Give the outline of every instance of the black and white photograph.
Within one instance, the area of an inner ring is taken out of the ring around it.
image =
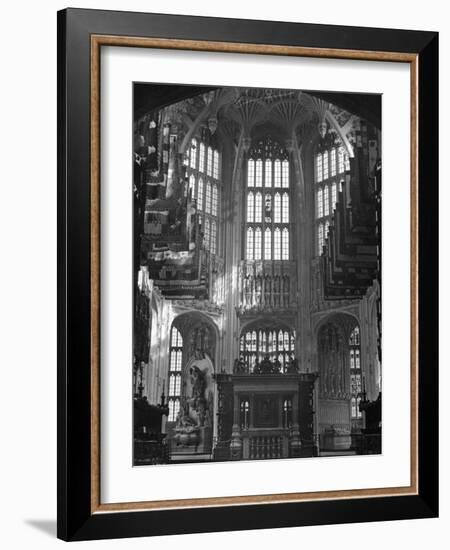
[[[306,90],[201,86],[133,82],[133,181],[129,183],[134,198],[133,267],[133,293],[134,301],[133,356],[130,360],[133,400],[133,466],[198,462],[330,457],[382,454],[381,213],[382,133],[382,95]]]
[[[26,1],[2,5],[1,229],[2,241],[2,458],[0,547],[10,550],[59,550],[64,542],[83,542],[82,550],[242,550],[383,548],[446,548],[450,532],[450,438],[447,433],[450,408],[449,283],[450,188],[446,179],[450,134],[440,120],[450,120],[450,31],[444,1],[402,3],[323,0],[319,2],[174,0],[166,4],[133,0],[77,0],[71,7],[61,0]]]

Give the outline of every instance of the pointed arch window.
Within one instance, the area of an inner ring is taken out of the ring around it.
[[[210,228],[213,221],[216,223],[216,239],[214,243],[209,240],[204,239],[204,246],[211,251],[218,251],[219,235],[219,226],[218,222],[221,187],[220,176],[220,167],[221,157],[219,151],[206,144],[197,137],[191,139],[191,143],[187,149],[188,164],[187,162],[186,174],[188,178],[189,194],[192,199],[196,199],[197,213],[197,222],[199,226],[205,228],[207,219],[209,220],[208,224]]]
[[[271,187],[272,185],[272,162],[270,159],[266,159],[265,164],[265,168],[264,183],[265,187]]]
[[[195,188],[196,180],[195,182],[195,177],[192,173],[189,178],[189,187],[190,197],[191,199],[195,198],[196,191]]]
[[[338,152],[338,171],[339,173],[343,173],[345,169],[344,160],[344,151],[342,147],[339,147]]]
[[[217,250],[217,225],[215,221],[211,221],[211,233],[210,246],[210,250],[212,254],[216,254]]]
[[[316,203],[317,209],[317,218],[322,218],[323,216],[323,192],[322,188],[319,188],[317,191],[317,199]]]
[[[254,219],[255,223],[261,223],[262,219],[262,196],[261,192],[257,192],[255,198],[255,214]]]
[[[216,184],[214,184],[212,188],[212,201],[211,212],[212,216],[217,217],[218,213],[218,188]]]
[[[254,187],[255,166],[255,164],[254,160],[250,159],[248,162],[247,169],[247,186],[250,187]]]
[[[212,176],[213,155],[213,151],[211,147],[208,147],[207,152],[207,174],[208,176]]]
[[[181,334],[175,326],[172,325],[169,352],[169,363],[168,386],[168,397],[169,415],[168,420],[174,422],[176,419],[180,409],[181,387],[182,354],[183,352],[183,339]]]
[[[282,231],[282,259],[284,260],[288,260],[289,258],[289,231],[285,226]]]
[[[289,174],[290,168],[287,151],[268,137],[250,149],[247,164],[247,189],[244,196],[246,201],[244,212],[246,213],[245,221],[246,230],[251,227],[253,238],[253,252],[246,251],[245,255],[246,259],[281,260],[289,260],[289,233],[291,226],[290,217],[291,213],[289,187]],[[248,230],[246,232],[246,239],[250,239]],[[287,236],[283,245],[283,235]]]
[[[281,161],[277,158],[274,162],[274,186],[277,187],[281,187]]]
[[[253,260],[254,258],[254,234],[253,229],[254,228],[251,227],[247,228],[246,245],[246,259],[249,260]]]
[[[295,331],[275,326],[271,328],[265,328],[247,329],[241,334],[240,341],[240,352],[250,372],[253,372],[255,366],[269,356],[269,360],[273,363],[275,368],[276,362],[280,372],[286,372],[290,362],[293,358],[295,353]]]
[[[271,229],[267,228],[265,229],[264,240],[264,257],[267,261],[272,259],[272,233]]]
[[[254,221],[254,194],[252,191],[248,193],[247,198],[247,221],[253,223]]]
[[[317,182],[321,182],[323,178],[323,161],[322,154],[318,153],[316,157],[316,180]]]
[[[324,180],[328,179],[329,175],[329,155],[328,151],[325,151],[323,154],[323,180]]]
[[[316,154],[316,190],[315,194],[316,208],[316,216],[315,229],[317,249],[317,254],[321,255],[323,245],[328,234],[328,229],[332,221],[332,217],[336,208],[338,192],[342,191],[342,175],[349,167],[347,167],[347,160],[348,156],[343,146],[335,144],[331,146],[329,150],[322,150]]]
[[[204,231],[204,245],[206,249],[210,250],[210,220],[207,216],[207,218],[205,218]]]
[[[262,228],[258,227],[255,229],[254,240],[254,259],[256,260],[260,260],[262,251],[261,248],[262,244],[261,233],[261,229]]]
[[[274,198],[274,222],[277,223],[281,223],[281,196],[279,192],[276,192]]]
[[[262,185],[262,161],[263,160],[259,159],[256,161],[255,168],[255,186],[257,187],[261,187]]]
[[[281,260],[281,231],[279,227],[276,227],[274,233],[274,260]]]
[[[335,176],[336,174],[336,150],[334,147],[331,151],[330,156],[330,160],[331,176]]]
[[[191,140],[190,153],[190,167],[194,169],[196,168],[197,164],[197,141],[195,138]]]
[[[214,150],[213,155],[213,174],[212,174],[215,179],[219,179],[219,154],[217,150]]]
[[[265,197],[265,204],[264,221],[266,224],[270,224],[272,220],[272,195],[270,194],[266,194]]]
[[[208,181],[206,184],[206,192],[205,209],[205,213],[210,214],[211,212],[211,202],[212,194],[211,183]]]
[[[203,142],[201,142],[199,148],[199,164],[198,168],[199,172],[204,172],[205,162],[205,146]]]
[[[349,338],[349,351],[350,373],[351,406],[351,413],[352,419],[358,419],[362,417],[362,413],[359,409],[363,388],[360,358],[360,331],[358,326],[355,326]]]
[[[289,197],[288,193],[284,192],[282,198],[282,223],[286,223],[285,224],[289,223]]]
[[[289,188],[289,163],[287,160],[283,160],[282,165],[282,187],[285,188]]]
[[[325,185],[323,191],[323,215],[325,216],[329,216],[330,212],[329,211],[329,189],[327,185]]]
[[[337,197],[337,186],[336,182],[333,182],[331,189],[331,198],[332,196],[331,203],[332,210],[333,212],[336,207]]]
[[[203,191],[204,183],[202,178],[199,178],[197,193],[197,206],[198,210],[202,211],[203,209]]]

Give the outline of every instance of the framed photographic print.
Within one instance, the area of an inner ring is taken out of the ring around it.
[[[437,231],[438,35],[428,32],[69,9],[58,13],[58,263],[59,267],[58,466],[58,537],[74,540],[432,517],[438,514]]]

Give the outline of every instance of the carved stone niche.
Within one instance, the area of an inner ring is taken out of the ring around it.
[[[348,399],[348,390],[347,385],[349,378],[347,371],[348,369],[348,349],[343,331],[338,325],[332,322],[329,322],[320,328],[318,339],[318,351],[320,378],[320,397],[327,399]]]
[[[333,314],[319,328],[317,338],[317,346],[319,373],[319,426],[321,446],[324,450],[345,451],[351,447],[350,388],[349,337],[352,330],[357,325],[357,321],[352,316],[344,314]]]
[[[195,312],[180,315],[176,322],[183,336],[183,360],[181,394],[181,409],[171,437],[173,441],[172,455],[196,454],[210,454],[212,447],[214,387],[214,367],[216,343],[216,333],[211,322]]]
[[[208,355],[214,365],[214,363],[216,339],[214,330],[209,323],[203,321],[199,321],[190,328],[188,336],[188,357],[197,357],[198,359],[202,359]]]

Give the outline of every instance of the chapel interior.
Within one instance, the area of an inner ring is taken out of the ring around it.
[[[381,96],[262,88],[204,87],[134,83],[133,135],[134,256],[134,341],[133,345],[134,465],[192,462],[289,458],[381,453]]]

